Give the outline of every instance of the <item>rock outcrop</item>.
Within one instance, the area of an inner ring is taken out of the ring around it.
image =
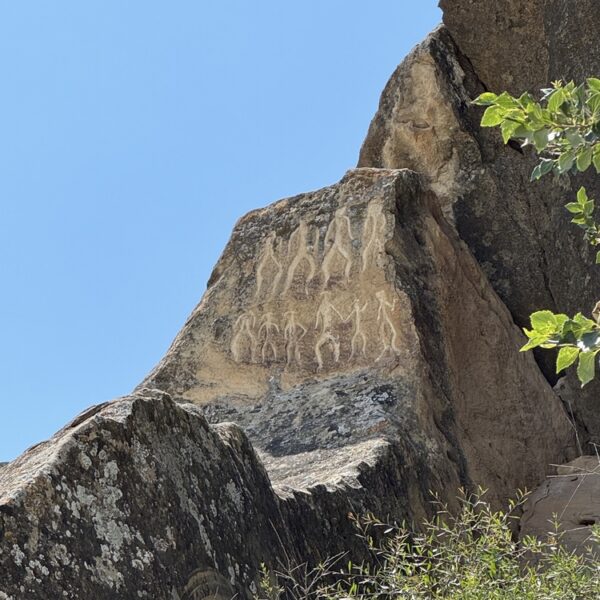
[[[597,538],[592,535],[592,528],[600,523],[600,462],[597,456],[582,456],[558,468],[557,476],[547,480],[535,490],[527,500],[520,523],[520,538],[531,536],[546,538],[549,534],[554,535],[559,534],[562,546],[569,551],[584,554],[591,550],[596,556],[600,554],[600,544]]]
[[[438,28],[403,61],[388,82],[360,153],[359,167],[410,168],[424,175],[438,197],[445,216],[466,243],[518,325],[529,326],[529,314],[542,308],[572,314],[581,311],[589,313],[600,296],[600,278],[593,276],[593,253],[573,226],[564,207],[580,184],[586,184],[591,196],[600,198],[600,179],[590,175],[572,182],[547,179],[533,183],[529,181],[536,159],[532,152],[524,152],[516,146],[503,144],[498,131],[479,128],[481,109],[470,104],[470,100],[486,89],[522,91],[535,89],[551,75],[569,74],[578,77],[600,72],[600,58],[565,33],[575,29],[581,18],[569,2],[478,2],[451,0],[443,2],[445,26]],[[572,377],[560,386],[566,397],[572,398],[582,442],[600,441],[600,417],[596,407],[600,386],[597,382],[581,392]],[[554,353],[541,351],[535,355],[550,384],[556,384]],[[596,10],[585,25],[582,38],[600,33],[600,24]],[[544,4],[548,22],[546,30],[536,15]],[[523,53],[517,50],[525,45],[531,50]],[[590,10],[593,3],[581,2]],[[553,59],[544,55],[550,48]],[[571,65],[571,71],[558,65]]]
[[[268,559],[285,541],[285,527],[267,476],[244,434],[234,425],[209,426],[194,406],[177,406],[164,394],[153,392],[94,407],[78,417],[48,441],[34,447],[0,471],[0,598],[7,600],[39,599],[200,598],[216,595],[230,599],[236,590],[248,596],[261,559]],[[193,587],[207,592],[194,596]]]
[[[426,514],[431,489],[451,501],[460,485],[484,484],[495,502],[506,499],[519,487],[535,483],[551,463],[573,451],[572,429],[558,400],[540,374],[531,356],[516,352],[523,338],[467,248],[441,215],[439,199],[412,172],[362,168],[351,172],[336,186],[282,201],[241,219],[212,276],[209,289],[160,364],[142,385],[164,389],[176,398],[200,404],[211,421],[232,420],[243,426],[262,455],[275,484],[325,483],[366,441],[402,448],[403,460],[413,466],[394,484],[408,493],[397,505],[394,516],[413,518]]]
[[[594,49],[575,65],[560,55],[566,39],[576,60],[600,28],[591,12],[579,41],[568,36],[581,18],[566,0],[541,3],[444,1],[445,22],[399,66],[385,89],[355,169],[334,186],[278,202],[241,218],[211,277],[206,293],[165,356],[132,396],[90,409],[53,437],[0,470],[0,599],[56,598],[250,598],[261,561],[274,566],[280,558],[311,563],[345,550],[360,560],[368,552],[353,530],[347,513],[373,512],[384,519],[418,521],[432,512],[431,491],[452,506],[459,487],[486,486],[493,505],[501,505],[519,488],[536,486],[557,465],[576,456],[574,428],[552,384],[557,383],[548,356],[518,353],[524,337],[519,330],[533,310],[544,308],[574,312],[592,305],[600,294],[600,284],[590,278],[588,248],[566,225],[563,205],[570,186],[550,181],[529,184],[534,157],[500,141],[496,132],[481,130],[470,99],[485,89],[538,86],[551,74],[585,75],[599,64]],[[559,394],[573,406],[583,442],[600,437],[600,423],[593,393],[574,395],[570,381],[562,379]],[[527,54],[527,70],[514,68],[516,48]]]

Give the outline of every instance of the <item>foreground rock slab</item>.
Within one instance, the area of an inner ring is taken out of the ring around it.
[[[0,597],[5,600],[77,598],[109,599],[231,597],[234,592],[248,597],[261,559],[268,561],[285,543],[286,530],[266,474],[243,433],[233,425],[211,427],[193,406],[178,406],[164,394],[144,394],[95,407],[72,422],[48,441],[36,446],[0,471]]]

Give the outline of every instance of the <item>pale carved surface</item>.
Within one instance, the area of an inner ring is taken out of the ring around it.
[[[320,229],[302,219],[286,241],[280,239],[271,231],[263,241],[255,274],[253,302],[235,321],[231,335],[230,354],[235,363],[272,365],[277,362],[289,369],[322,372],[329,367],[358,362],[392,360],[400,353],[395,315],[397,300],[383,278],[379,262],[384,253],[385,241],[390,235],[382,202],[370,202],[363,213],[364,217],[353,225],[345,206],[336,210],[326,229],[321,252],[319,254]],[[373,280],[379,280],[380,290],[372,287]]]

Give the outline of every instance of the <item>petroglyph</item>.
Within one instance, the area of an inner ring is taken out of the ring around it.
[[[290,366],[295,362],[299,367],[301,364],[301,358],[300,343],[307,333],[307,329],[297,320],[296,311],[290,310],[285,313],[284,337],[286,353],[287,365]]]
[[[239,363],[242,362],[256,362],[258,346],[259,342],[255,332],[256,322],[256,317],[252,311],[250,311],[241,315],[236,321],[234,328],[235,333],[231,342],[231,352],[235,361]]]
[[[324,363],[322,350],[324,346],[330,346],[333,355],[334,362],[339,362],[340,354],[340,344],[338,336],[334,333],[334,318],[336,314],[340,321],[344,319],[331,301],[331,292],[325,290],[322,294],[322,300],[317,312],[315,329],[320,330],[318,338],[315,345],[315,354],[317,361],[319,371],[323,369]]]
[[[355,299],[352,306],[352,310],[349,315],[344,321],[347,322],[352,321],[353,327],[353,334],[351,340],[351,348],[350,361],[358,351],[366,358],[367,339],[362,329],[362,313],[364,313],[368,307],[368,300],[361,308],[359,299]]]
[[[379,324],[379,337],[383,345],[383,350],[377,358],[376,362],[380,360],[390,351],[396,354],[401,353],[396,344],[397,340],[397,333],[390,312],[394,310],[396,303],[396,298],[391,303],[387,298],[384,290],[380,290],[375,294],[378,301],[378,310],[377,317]]]
[[[262,342],[261,353],[262,362],[265,363],[269,361],[269,354],[272,361],[278,361],[277,343],[277,339],[280,332],[279,326],[274,319],[273,314],[274,313],[268,312],[263,315],[259,329],[259,338]]]
[[[352,267],[352,242],[353,238],[351,228],[351,223],[346,211],[346,207],[342,207],[336,211],[334,216],[329,225],[325,237],[325,247],[327,248],[322,265],[322,269],[324,276],[324,285],[326,286],[332,276],[332,268],[335,260],[340,258],[343,263],[345,279],[348,281]]]
[[[308,286],[315,276],[317,268],[316,261],[309,248],[309,242],[308,238],[309,230],[305,222],[301,221],[299,227],[292,233],[288,242],[288,257],[293,255],[293,258],[289,264],[285,283],[283,288],[282,295],[285,295],[289,290],[297,270],[305,264],[308,268],[308,273],[305,282],[305,293],[308,297]],[[315,235],[318,236],[318,231]]]
[[[255,299],[259,298],[263,289],[263,285],[270,285],[270,289],[267,295],[271,296],[275,294],[280,279],[283,273],[283,269],[281,264],[276,255],[275,246],[276,240],[276,236],[275,232],[271,232],[267,238],[260,255],[259,262],[256,272],[256,286]]]
[[[378,255],[384,251],[385,232],[387,225],[385,214],[382,211],[382,207],[372,202],[367,209],[367,215],[364,223],[362,239],[363,240],[362,263],[362,267],[361,271],[363,272],[370,266],[376,266],[376,262]]]

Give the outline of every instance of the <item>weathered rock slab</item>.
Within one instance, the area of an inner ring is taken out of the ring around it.
[[[600,461],[598,456],[582,456],[559,467],[556,476],[548,479],[533,492],[526,502],[520,524],[520,537],[531,536],[545,538],[550,534],[560,533],[560,542],[568,551],[586,554],[589,548],[598,555],[600,551],[600,543],[592,534],[592,528],[600,523]]]

